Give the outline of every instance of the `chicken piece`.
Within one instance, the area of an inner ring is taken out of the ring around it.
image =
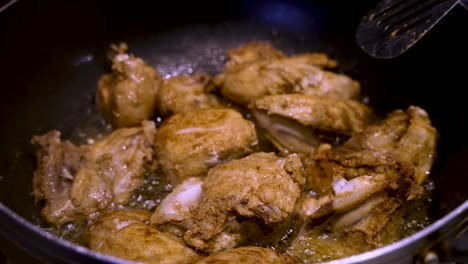
[[[163,199],[156,209],[150,220],[152,224],[157,226],[159,230],[164,230],[175,235],[180,236],[192,225],[190,210],[198,206],[202,198],[202,182],[201,178],[189,178],[177,186],[176,186],[174,190]]]
[[[246,105],[255,100],[264,96],[289,93],[294,93],[339,99],[349,99],[357,96],[360,91],[360,86],[358,82],[345,75],[335,73],[321,69],[316,63],[322,61],[317,59],[317,54],[301,54],[301,55],[284,58],[279,58],[255,61],[251,63],[247,63],[237,67],[228,68],[224,76],[224,80],[221,92],[223,96],[237,104],[242,105]]]
[[[165,80],[163,84],[159,90],[157,103],[160,114],[166,116],[178,113],[187,112],[194,109],[215,107],[219,107],[220,103],[215,95],[207,93],[207,89],[210,84],[211,80],[209,75],[201,73],[197,73],[193,75],[182,75],[173,77],[169,79]]]
[[[293,242],[291,246],[286,252],[291,255],[303,260],[311,262],[324,261],[345,257],[363,252],[383,246],[385,242],[395,241],[401,238],[398,232],[400,224],[393,223],[395,216],[401,221],[401,214],[397,211],[401,206],[401,199],[394,197],[387,192],[382,192],[366,199],[363,203],[352,209],[342,214],[336,214],[331,217],[323,224],[316,226],[304,228]],[[396,231],[388,230],[391,228],[396,228]],[[312,252],[315,254],[308,254]]]
[[[398,210],[404,201],[404,197],[395,197],[391,191],[382,191],[370,196],[365,196],[364,202],[355,204],[355,207],[342,213],[336,213],[327,219],[323,224],[306,226],[293,241],[290,248],[285,252],[301,260],[305,263],[310,263],[321,262],[350,256],[383,246],[386,242],[400,239],[398,230],[399,226],[391,222],[395,216],[400,217]],[[323,196],[318,200],[311,198],[309,199],[316,202],[316,204],[307,209],[313,208],[315,216],[322,217],[330,214],[324,211],[336,206],[330,196]],[[354,190],[354,195],[358,195],[358,190]],[[390,228],[398,228],[394,231]]]
[[[252,41],[245,44],[237,48],[232,48],[227,50],[227,56],[226,69],[233,70],[233,69],[241,67],[246,64],[261,60],[273,59],[277,59],[285,57],[285,56],[281,51],[274,49],[272,45],[268,42],[256,42]],[[225,72],[221,72],[214,77],[213,82],[217,88],[221,87],[223,84],[225,76]]]
[[[314,191],[324,194],[330,189],[333,175],[340,171],[347,178],[352,178],[372,173],[376,163],[370,164],[363,163],[363,160],[372,160],[379,156],[391,156],[401,162],[405,162],[414,166],[415,172],[415,181],[412,188],[416,188],[427,177],[434,160],[436,144],[438,134],[434,127],[431,126],[427,113],[419,107],[410,106],[406,112],[401,110],[396,110],[389,114],[386,119],[380,121],[365,128],[361,133],[357,133],[344,144],[344,148],[338,149],[340,151],[330,151],[330,146],[325,144],[321,145],[318,151],[312,156],[303,160],[306,170],[308,186],[313,186]],[[337,162],[342,165],[335,166]]]
[[[342,146],[337,148],[321,147],[315,156],[315,169],[306,171],[316,173],[308,176],[308,184],[318,183],[314,179],[318,175],[325,184],[327,178],[331,186],[328,196],[328,201],[324,203],[319,201],[304,203],[301,209],[302,215],[307,214],[313,219],[323,217],[338,212],[328,220],[327,224],[332,232],[341,233],[346,239],[364,241],[369,248],[374,248],[382,245],[382,232],[395,213],[409,200],[420,194],[421,190],[417,178],[422,166],[426,168],[431,166],[435,147],[436,131],[432,127],[425,112],[418,108],[410,107],[407,112],[397,110],[392,113],[384,120],[368,127],[362,132],[356,134]],[[309,186],[311,190],[317,186]],[[411,139],[412,144],[407,143]],[[392,239],[387,237],[387,241]]]
[[[162,263],[166,264],[189,263],[196,263],[201,257],[194,251],[185,245],[182,241],[171,235],[163,233],[143,223],[150,217],[149,212],[143,211],[115,211],[102,215],[90,228],[87,235],[88,245],[92,250],[124,259],[135,261],[139,263]]]
[[[188,112],[174,115],[164,121],[160,128],[156,139],[157,153],[162,168],[175,186],[190,177],[201,177],[205,176],[209,169],[214,166],[227,161],[244,156],[252,152],[258,143],[255,128],[253,123],[243,118],[241,114],[231,109],[199,109]]]
[[[296,261],[291,257],[287,255],[279,253],[272,249],[268,248],[257,247],[251,246],[246,246],[233,249],[226,250],[210,256],[199,261],[195,264],[236,264],[240,263],[251,264],[281,264],[296,263]]]
[[[344,133],[349,134],[362,131],[370,120],[371,114],[371,110],[365,105],[353,100],[340,100],[295,94],[283,94],[264,97],[258,100],[253,103],[254,109],[260,111],[264,111],[269,115],[278,115],[296,120],[303,125],[313,127],[317,129],[328,131],[336,131],[340,133]]]
[[[112,69],[112,73],[104,75],[99,79],[96,98],[99,110],[107,121],[115,127],[124,127],[137,126],[144,120],[148,120],[153,116],[156,105],[156,98],[158,90],[162,82],[162,78],[151,66],[147,64],[141,59],[125,53],[127,48],[124,43],[119,47],[114,47],[118,53],[113,59]]]
[[[380,122],[367,128],[364,132],[353,137],[354,138],[345,144],[350,147],[373,150],[379,152],[389,152],[393,153],[403,160],[414,165],[416,170],[416,183],[419,185],[426,179],[431,169],[435,156],[436,145],[438,137],[438,133],[432,125],[428,115],[423,109],[415,106],[410,106],[406,111],[396,110],[389,114],[387,118]]]
[[[34,136],[31,141],[37,148],[36,157],[37,155],[37,167],[34,173],[33,180],[33,193],[36,203],[45,199],[45,205],[42,210],[41,213],[47,222],[59,224],[84,217],[83,215],[76,211],[70,199],[70,192],[73,181],[73,176],[79,168],[84,156],[83,150],[68,141],[61,141],[59,131],[54,130],[40,136]]]
[[[108,237],[117,232],[123,228],[132,224],[138,223],[143,223],[149,219],[150,213],[145,210],[137,210],[127,211],[119,210],[117,211],[109,211],[104,213],[91,224],[88,230],[85,235],[86,242],[91,249],[96,250],[99,248]]]
[[[267,225],[277,224],[290,218],[293,212],[304,182],[303,169],[300,159],[294,154],[284,158],[280,158],[271,153],[258,152],[238,160],[234,160],[210,169],[208,175],[203,184],[203,198],[198,207],[192,212],[193,226],[185,233],[184,238],[187,243],[197,249],[209,252],[216,252],[236,246],[243,239],[236,229],[239,224],[236,218],[238,216],[245,218],[255,218]]]
[[[141,127],[125,128],[119,128],[109,135],[97,141],[92,145],[86,147],[86,161],[76,173],[71,192],[71,198],[74,204],[79,210],[89,214],[97,210],[104,209],[112,203],[118,205],[127,203],[131,193],[143,184],[145,171],[152,170],[155,162],[153,155],[154,140],[156,133],[155,123],[152,121],[143,121]]]
[[[61,224],[75,220],[86,219],[90,214],[104,209],[112,205],[118,205],[127,203],[131,193],[143,184],[143,177],[146,170],[154,170],[153,147],[156,130],[154,122],[150,121],[143,121],[141,127],[127,128],[121,128],[98,140],[92,145],[76,146],[67,141],[61,142],[59,131],[52,131],[42,136],[33,136],[32,143],[38,145],[37,158],[38,166],[34,174],[33,184],[35,200],[46,200],[45,206],[42,211],[44,217],[49,223]]]
[[[252,41],[245,44],[238,48],[234,48],[228,49],[227,55],[228,61],[225,68],[230,68],[237,67],[241,65],[263,60],[275,59],[279,59],[287,57],[281,51],[277,50],[268,42],[256,42]],[[322,68],[334,68],[337,66],[337,62],[334,60],[329,58],[327,54],[323,53],[306,53],[304,54],[296,55],[295,57],[305,56],[307,61],[311,64],[316,65]]]
[[[278,59],[286,57],[281,51],[274,49],[272,45],[268,42],[252,42],[245,43],[245,44],[237,48],[228,49],[227,54],[228,61],[226,64],[226,68],[231,68],[236,67],[240,65],[249,63],[261,60],[274,59]]]
[[[307,180],[308,188],[322,195],[322,199],[328,196],[327,203],[319,203],[322,208],[326,208],[328,213],[341,212],[354,208],[375,194],[382,192],[391,192],[392,196],[401,199],[401,203],[407,200],[411,193],[411,186],[414,179],[414,167],[409,163],[403,161],[391,154],[375,152],[370,150],[365,150],[357,151],[342,147],[333,148],[329,147],[320,147],[315,157],[316,161],[314,170],[307,170],[315,173],[307,175]],[[327,189],[328,193],[324,192],[323,187],[314,185],[315,182],[314,177],[320,177],[320,181],[328,182],[331,186]],[[324,212],[317,211],[321,217]]]
[[[372,120],[373,116],[372,111],[365,105],[353,100],[344,100],[325,98],[295,94],[283,94],[267,96],[257,100],[252,103],[252,112],[259,126],[266,129],[272,141],[280,150],[304,153],[312,153],[327,134],[348,137],[357,132],[361,132],[368,123]],[[332,138],[335,141],[336,136]]]
[[[395,226],[395,214],[401,221],[401,214],[397,211],[401,206],[403,200],[399,197],[393,197],[387,190],[366,198],[364,202],[349,210],[342,213],[337,213],[330,217],[323,223],[319,225],[309,225],[305,227],[293,241],[290,248],[285,252],[301,260],[305,263],[311,263],[327,261],[353,255],[383,246],[387,242],[395,241],[401,238],[398,231],[400,220]],[[397,228],[397,230],[389,230],[392,228]],[[321,197],[320,200],[327,197]]]
[[[302,196],[298,205],[298,214],[309,222],[293,242],[291,248],[286,252],[306,262],[321,262],[353,255],[382,246],[389,241],[395,241],[400,239],[399,232],[390,229],[400,227],[392,223],[392,219],[401,215],[398,210],[410,199],[413,191],[412,185],[415,177],[415,170],[413,165],[400,159],[392,153],[384,152],[377,152],[372,150],[351,148],[345,144],[345,146],[333,148],[329,145],[323,145],[319,147],[315,156],[316,161],[314,170],[305,171],[316,173],[307,175],[309,184],[318,182],[313,180],[318,176],[322,178],[318,181],[324,185],[327,181],[330,186],[321,192],[311,192],[319,195],[313,197],[306,195]],[[316,190],[317,186],[309,186],[311,190]]]

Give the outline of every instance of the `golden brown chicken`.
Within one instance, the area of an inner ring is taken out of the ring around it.
[[[265,129],[276,147],[285,152],[312,153],[324,139],[324,135],[333,135],[332,140],[335,141],[337,136],[342,136],[349,137],[354,133],[361,132],[364,128],[372,119],[373,115],[371,110],[365,105],[353,100],[345,100],[295,94],[276,95],[266,96],[253,102],[251,106],[253,116],[257,122],[257,125]]]
[[[398,210],[408,201],[419,195],[421,191],[420,182],[426,173],[422,174],[422,167],[425,173],[432,165],[437,133],[431,125],[426,112],[420,108],[412,106],[406,111],[396,110],[389,114],[387,118],[365,128],[361,133],[357,133],[340,147],[322,145],[312,158],[314,162],[307,164],[307,184],[319,197],[302,197],[298,213],[309,218],[312,229],[299,236],[291,250],[309,259],[314,259],[318,256],[307,256],[303,254],[304,242],[314,248],[324,244],[339,242],[340,247],[353,245],[349,255],[382,246],[385,241],[395,241],[399,239],[398,225],[394,225],[390,231],[387,226],[395,215],[399,216]],[[326,222],[314,228],[314,220],[326,218]],[[328,233],[329,238],[324,240],[322,235]],[[330,256],[339,257],[332,252]]]
[[[392,156],[367,151],[357,152],[348,152],[338,149],[327,149],[328,155],[319,161],[323,173],[330,178],[328,192],[322,192],[319,198],[304,194],[301,198],[298,208],[300,215],[305,218],[306,225],[288,250],[290,254],[309,262],[320,262],[348,256],[378,247],[383,245],[383,232],[387,225],[400,207],[407,201],[411,194],[411,185],[414,179],[414,169],[411,164],[399,160]],[[398,239],[398,232],[392,232],[393,241]],[[392,238],[385,238],[387,242]],[[311,178],[315,175],[307,175]]]
[[[377,152],[386,152],[393,153],[403,160],[410,163],[415,166],[416,172],[416,180],[417,184],[421,184],[427,177],[432,167],[435,157],[437,140],[439,135],[435,128],[433,127],[426,111],[419,107],[415,106],[410,106],[406,111],[400,110],[396,110],[390,113],[387,118],[376,124],[368,127],[363,133],[356,135],[353,139],[346,143],[347,146],[373,150]]]
[[[193,212],[193,224],[186,233],[184,238],[187,243],[197,249],[209,252],[216,252],[236,246],[243,238],[239,233],[240,220],[236,219],[237,216],[246,219],[252,218],[257,219],[267,225],[277,224],[290,218],[293,214],[296,202],[300,196],[302,187],[304,183],[303,169],[300,159],[294,154],[284,158],[277,157],[275,154],[258,152],[238,160],[234,160],[211,169],[203,184],[203,198],[199,205]]]
[[[45,204],[42,209],[41,213],[47,222],[57,224],[68,222],[85,217],[75,210],[75,206],[71,203],[70,194],[71,188],[75,174],[78,170],[84,157],[84,152],[81,148],[76,146],[69,141],[61,141],[61,132],[54,130],[40,136],[34,136],[31,141],[37,148],[36,152],[37,160],[37,167],[34,173],[33,180],[33,193],[36,203],[45,199]]]
[[[112,61],[112,73],[103,75],[99,80],[96,99],[99,110],[108,122],[115,127],[122,127],[137,126],[144,120],[150,119],[154,113],[156,105],[156,97],[163,78],[149,65],[145,63],[142,59],[126,53],[127,47],[124,43],[120,47],[113,46],[117,53]]]
[[[244,44],[239,47],[233,48],[227,50],[227,58],[226,69],[230,69],[240,67],[244,64],[246,65],[256,61],[285,58],[286,56],[283,52],[274,48],[270,42],[259,41],[259,42],[252,41]],[[337,65],[337,61],[330,58],[327,54],[323,53],[307,53],[295,55],[299,57],[303,56],[307,57],[307,61],[311,64],[316,65],[322,68],[335,68]]]
[[[139,263],[157,264],[186,264],[195,263],[202,257],[184,244],[186,243],[171,235],[163,233],[149,226],[144,223],[150,216],[149,212],[143,211],[115,211],[102,215],[90,228],[87,235],[87,240],[90,248],[98,252],[124,259],[135,261]]]
[[[182,75],[173,77],[165,80],[163,84],[159,90],[157,103],[160,114],[166,116],[173,114],[187,112],[194,109],[217,107],[221,105],[218,99],[215,95],[208,93],[209,87],[213,85],[211,82],[211,78],[209,75],[202,73],[197,73],[192,75]]]
[[[226,68],[232,68],[237,67],[241,65],[261,60],[274,59],[278,59],[286,57],[281,51],[277,50],[268,42],[256,42],[252,41],[244,44],[237,48],[232,48],[227,50],[227,59]]]
[[[152,121],[143,121],[141,127],[125,128],[121,128],[116,130],[107,136],[88,146],[84,146],[86,152],[85,157],[86,161],[80,167],[75,176],[71,192],[71,198],[74,205],[82,211],[88,214],[99,209],[103,209],[112,203],[116,205],[127,203],[132,192],[143,184],[143,180],[145,171],[153,170],[155,161],[153,156],[154,152],[153,148],[156,131],[155,123]]]
[[[274,56],[258,56],[260,55],[247,56],[248,59],[242,58],[238,61],[248,61],[240,64],[235,63],[235,67],[227,67],[223,77],[221,92],[224,97],[238,104],[246,106],[249,102],[267,95],[272,95],[288,93],[297,93],[308,95],[320,96],[338,99],[349,99],[358,95],[360,90],[360,86],[358,82],[345,75],[339,74],[322,69],[322,67],[330,65],[328,57],[322,54],[309,53],[290,57]]]
[[[157,154],[162,168],[175,186],[190,177],[204,177],[210,168],[227,161],[244,156],[254,151],[258,142],[254,125],[251,121],[244,119],[241,114],[234,110],[225,108],[227,109],[200,109],[174,115],[165,120],[160,127],[156,140]]]
[[[48,222],[59,224],[86,217],[90,214],[113,205],[127,204],[131,192],[143,184],[144,172],[154,170],[153,147],[156,130],[154,122],[145,120],[140,127],[126,128],[121,128],[89,145],[76,146],[69,142],[60,140],[60,132],[52,131],[44,135],[33,137],[32,142],[38,146],[37,156],[38,167],[34,175],[34,193],[36,200],[47,200],[42,213]]]

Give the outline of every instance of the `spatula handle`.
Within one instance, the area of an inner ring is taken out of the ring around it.
[[[468,0],[460,0],[459,4],[462,6],[468,11]]]

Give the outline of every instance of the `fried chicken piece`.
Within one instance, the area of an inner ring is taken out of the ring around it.
[[[387,243],[401,239],[399,232],[401,220],[401,213],[398,211],[402,204],[402,199],[395,197],[389,192],[380,192],[370,197],[353,209],[340,214],[335,214],[323,223],[317,226],[308,226],[302,230],[293,242],[291,246],[286,252],[291,255],[306,262],[320,262],[350,256],[380,247]],[[307,254],[312,251],[315,254]],[[393,228],[397,230],[389,230]]]
[[[290,118],[306,126],[310,126],[317,129],[328,131],[336,131],[340,133],[344,133],[349,134],[362,131],[369,122],[371,115],[371,110],[365,105],[353,100],[340,100],[295,94],[283,94],[264,97],[254,102],[253,105],[254,109],[264,111],[269,115],[278,115]]]
[[[406,111],[400,110],[396,110],[390,113],[387,118],[380,122],[369,127],[364,131],[345,144],[350,147],[373,150],[379,152],[389,152],[393,153],[403,160],[414,165],[416,170],[416,183],[421,184],[427,177],[433,164],[435,157],[436,145],[438,137],[438,132],[431,124],[428,114],[421,107],[411,106]]]
[[[321,189],[322,198],[318,200],[314,198],[305,199],[301,207],[301,215],[308,215],[312,218],[318,218],[333,214],[327,221],[328,229],[352,241],[358,240],[366,244],[368,248],[374,248],[382,245],[381,232],[397,211],[409,200],[420,194],[423,189],[419,186],[422,174],[425,178],[427,168],[431,167],[436,144],[437,132],[430,124],[428,116],[422,109],[412,106],[407,111],[397,110],[389,114],[386,119],[369,126],[362,133],[357,133],[341,147],[320,147],[314,157],[314,169],[305,171],[315,173],[307,175],[309,188],[314,189]],[[327,184],[327,178],[330,186],[327,193],[322,186],[314,186],[314,183]],[[319,182],[313,179],[319,177]]]
[[[287,57],[280,51],[275,49],[269,42],[264,42],[262,41],[258,42],[252,41],[246,43],[238,48],[234,48],[228,49],[227,54],[227,59],[226,68],[231,68],[238,67],[241,65],[263,60],[275,59],[279,59]],[[328,57],[328,55],[324,53],[306,53],[304,54],[296,55],[296,57],[305,56],[307,61],[311,64],[316,65],[322,68],[334,68],[338,65],[336,61]]]
[[[112,205],[118,205],[127,203],[131,193],[143,184],[143,176],[146,171],[154,170],[153,147],[156,130],[154,122],[150,121],[143,121],[141,127],[121,128],[98,140],[92,145],[76,146],[69,142],[60,140],[60,132],[52,131],[42,136],[33,136],[32,143],[38,146],[37,157],[38,166],[34,174],[33,184],[35,200],[45,200],[46,204],[42,211],[43,216],[49,223],[60,224],[81,219],[86,219],[90,214],[104,209]]]
[[[228,49],[227,54],[227,61],[225,67],[228,70],[233,70],[241,67],[245,64],[248,64],[257,61],[271,59],[277,59],[285,57],[282,51],[277,50],[268,42],[258,42],[252,41],[247,43],[246,43],[239,47],[235,48]],[[225,72],[221,72],[216,75],[214,79],[214,83],[217,88],[222,87],[225,77]]]
[[[258,142],[254,125],[253,123],[243,118],[241,114],[231,109],[200,109],[174,115],[165,120],[158,131],[158,135],[156,139],[157,153],[162,168],[175,186],[190,177],[201,177],[205,176],[209,169],[214,166],[236,158],[242,157],[252,152],[255,148]]]
[[[289,93],[296,93],[336,99],[349,99],[357,96],[360,91],[360,86],[358,82],[343,74],[339,74],[324,70],[316,63],[322,63],[323,59],[318,59],[318,54],[302,54],[296,56],[255,61],[251,63],[245,63],[236,67],[228,68],[224,75],[224,80],[221,90],[223,96],[237,104],[242,105],[247,105],[251,102],[264,96]]]
[[[337,176],[333,177],[331,191],[327,194],[315,199],[305,194],[301,199],[298,207],[299,213],[308,223],[293,242],[287,253],[306,261],[315,262],[321,262],[353,255],[382,246],[382,233],[397,211],[407,200],[411,192],[411,184],[414,179],[414,169],[410,164],[395,160],[391,157],[380,156],[369,161],[362,161],[356,169],[369,172],[358,177],[352,174],[341,174],[345,171],[350,172],[351,168],[340,170],[339,165],[335,166]],[[393,235],[396,241],[398,233],[385,234],[386,241],[391,240],[389,236]],[[344,178],[352,175],[354,178],[348,180]],[[307,254],[306,252],[314,252],[314,254]],[[367,155],[356,155],[362,157]],[[310,249],[305,252],[305,248]]]
[[[84,217],[81,213],[77,212],[70,199],[70,192],[74,176],[84,158],[84,153],[82,149],[74,145],[68,141],[61,141],[60,137],[61,132],[54,130],[40,136],[34,136],[31,141],[37,148],[36,154],[37,158],[37,167],[34,172],[33,181],[33,193],[36,203],[41,200],[45,200],[45,205],[42,210],[41,213],[47,222],[56,224],[67,222]]]
[[[112,73],[103,75],[99,80],[96,97],[98,109],[107,121],[115,127],[124,127],[137,126],[144,120],[148,120],[153,116],[156,105],[156,97],[160,86],[162,82],[162,78],[159,74],[155,72],[154,68],[147,64],[140,58],[125,53],[128,48],[124,43],[119,47],[113,47],[119,53],[112,59]]]
[[[87,240],[90,248],[98,252],[124,259],[135,261],[139,263],[163,263],[167,264],[188,263],[196,263],[201,257],[194,251],[185,245],[182,241],[171,235],[163,233],[143,223],[151,216],[148,211],[116,211],[107,213],[100,217],[90,228],[87,234]]]
[[[372,111],[365,105],[353,100],[344,100],[325,98],[295,94],[284,94],[280,95],[273,95],[264,97],[253,102],[251,106],[252,112],[259,126],[265,128],[274,144],[281,150],[303,153],[312,153],[322,140],[321,134],[327,134],[339,135],[348,137],[357,132],[361,132],[373,117]]]
[[[383,153],[377,153],[369,150],[355,151],[340,147],[335,149],[327,148],[321,148],[318,153],[315,174],[307,175],[309,188],[320,194],[321,198],[302,198],[304,204],[300,207],[302,212],[299,214],[310,216],[315,219],[338,212],[354,211],[367,201],[381,193],[385,193],[395,199],[395,208],[401,205],[410,197],[412,190],[411,186],[414,180],[414,167],[410,164],[401,160],[394,156]],[[316,191],[319,187],[313,185],[315,176],[327,178],[330,185],[326,192],[322,190]],[[359,216],[363,218],[366,214],[360,212]],[[389,217],[393,212],[389,210],[387,212]]]
[[[244,44],[238,48],[234,48],[228,49],[227,53],[227,57],[228,61],[226,64],[226,68],[230,68],[237,67],[240,65],[257,61],[261,60],[274,59],[278,59],[286,57],[281,51],[277,50],[268,42],[256,42],[252,41]]]
[[[160,114],[166,116],[173,114],[187,112],[195,109],[204,108],[219,107],[220,103],[215,95],[206,92],[211,84],[211,78],[209,75],[202,73],[197,73],[192,75],[182,75],[173,77],[165,80],[163,84],[159,90],[157,103]]]
[[[274,225],[286,220],[293,214],[296,202],[300,195],[304,182],[303,169],[300,159],[294,154],[284,158],[277,157],[272,153],[259,152],[238,160],[234,160],[210,169],[208,175],[203,184],[203,198],[200,204],[192,213],[193,225],[184,236],[185,241],[190,245],[200,250],[208,252],[216,252],[236,246],[243,238],[238,233],[239,223],[237,217],[258,219],[266,225]]]
[[[405,167],[414,167],[415,173],[413,187],[416,188],[427,176],[434,161],[436,144],[438,133],[431,125],[428,115],[423,109],[411,105],[407,111],[396,110],[391,113],[383,120],[368,126],[360,133],[355,134],[340,148],[330,151],[331,146],[321,145],[316,153],[308,159],[303,160],[306,168],[309,186],[314,185],[313,189],[321,193],[325,193],[328,185],[333,180],[333,175],[340,174],[349,179],[364,175],[373,174],[379,157],[391,158],[401,164],[406,163]]]
[[[71,198],[74,205],[84,212],[88,214],[100,209],[104,209],[112,203],[117,205],[122,204],[126,204],[132,192],[143,184],[145,170],[152,170],[155,162],[153,155],[154,151],[153,149],[156,132],[155,122],[151,121],[143,121],[141,127],[125,128],[121,128],[116,130],[109,135],[97,141],[92,145],[86,147],[86,161],[76,173],[71,192]]]
[[[268,248],[257,247],[251,246],[247,246],[228,250],[222,251],[216,254],[211,255],[206,258],[199,261],[195,264],[236,264],[240,263],[253,264],[291,264],[296,262],[293,258],[287,255],[279,253],[272,249]]]

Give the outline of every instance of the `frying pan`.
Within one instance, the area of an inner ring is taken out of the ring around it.
[[[55,263],[128,263],[122,260],[99,254],[56,237],[38,227],[40,207],[33,204],[31,181],[35,163],[32,147],[29,141],[32,135],[55,129],[61,130],[66,138],[74,136],[77,125],[92,121],[95,115],[94,94],[98,77],[110,69],[106,53],[111,42],[126,41],[132,53],[143,58],[164,76],[201,71],[212,73],[219,71],[225,61],[225,50],[251,40],[269,40],[276,47],[289,54],[308,51],[326,52],[340,62],[339,70],[360,81],[372,107],[382,116],[394,109],[417,105],[427,110],[434,125],[440,133],[436,161],[431,174],[435,188],[429,215],[433,223],[421,231],[394,244],[336,262],[341,263],[412,263],[437,242],[451,236],[466,227],[468,215],[468,146],[466,138],[468,115],[463,91],[468,87],[466,80],[468,55],[468,43],[462,32],[468,28],[468,17],[463,9],[457,7],[422,40],[406,53],[392,60],[378,60],[370,58],[359,49],[354,41],[355,30],[361,18],[375,5],[377,1],[259,1],[192,1],[185,3],[177,1],[37,1],[21,0],[0,13],[0,58],[1,90],[0,119],[2,127],[0,137],[2,149],[0,156],[0,251],[12,259],[15,255],[21,264],[30,255],[36,262]]]

